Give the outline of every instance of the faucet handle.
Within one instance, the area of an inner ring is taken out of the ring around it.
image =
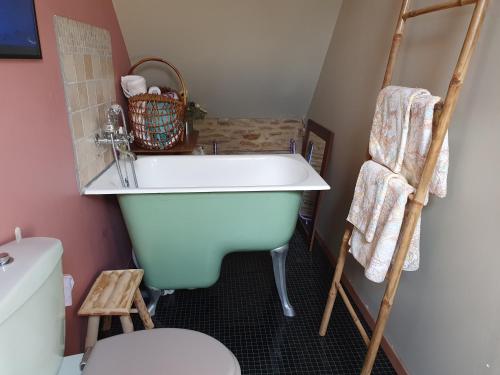
[[[127,134],[127,130],[123,127],[119,127],[117,133],[122,137],[120,138],[124,139],[130,143],[130,144],[133,143],[134,139],[132,132],[128,133]]]
[[[117,133],[117,131],[115,127],[115,122],[114,124],[110,117],[108,117],[105,124],[103,126],[103,133],[107,135],[112,134],[114,134],[113,135]]]

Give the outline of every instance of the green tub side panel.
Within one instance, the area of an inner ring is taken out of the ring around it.
[[[149,286],[161,289],[178,289],[208,287],[217,282],[223,257],[230,252],[239,251],[256,251],[271,250],[288,243],[294,231],[301,199],[301,192],[239,192],[221,193],[158,194],[120,195],[118,199],[122,212],[138,261],[145,271],[145,282]]]

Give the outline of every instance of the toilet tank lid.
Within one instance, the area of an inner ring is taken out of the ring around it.
[[[29,299],[47,279],[54,269],[61,257],[63,250],[61,241],[53,238],[38,237],[34,237],[11,242],[4,245],[0,246],[0,253],[7,252],[14,260],[10,263],[0,267],[0,325]]]

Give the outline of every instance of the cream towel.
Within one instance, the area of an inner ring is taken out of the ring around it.
[[[395,251],[398,245],[399,234],[404,216],[406,203],[409,196],[415,189],[405,181],[404,177],[394,173],[385,167],[373,161],[367,161],[363,165],[359,174],[351,207],[347,220],[354,225],[353,233],[349,242],[350,246],[350,251],[353,255],[365,268],[365,274],[368,279],[377,282],[383,281],[390,266]],[[417,270],[419,263],[419,246],[420,220],[411,243],[404,267],[405,270]]]
[[[369,151],[374,161],[386,166],[394,172],[402,174],[412,186],[416,187],[419,181],[432,138],[432,129],[434,106],[440,101],[440,97],[432,96],[427,90],[394,86],[389,86],[381,90],[377,100],[377,104],[370,136]],[[445,139],[431,182],[429,192],[443,198],[447,190],[447,178],[449,159],[448,134]]]
[[[422,95],[414,99],[411,109],[410,123],[405,153],[401,170],[401,174],[406,178],[409,184],[416,187],[422,174],[423,168],[432,139],[434,108],[441,98],[430,95]],[[447,191],[447,179],[449,163],[449,153],[448,134],[446,134],[431,181],[428,192],[441,198],[445,198]]]
[[[365,267],[365,274],[368,279],[377,282],[383,282],[389,269],[395,252],[399,247],[400,232],[408,197],[415,189],[420,179],[432,138],[432,131],[434,108],[441,98],[432,95],[426,90],[393,86],[389,86],[380,91],[370,136],[369,152],[373,159],[363,164],[356,186],[353,200],[347,220],[353,224],[354,228],[349,242],[351,254]],[[448,135],[446,135],[429,188],[430,193],[442,197],[446,196],[449,158]],[[419,264],[420,218],[408,250],[403,269],[409,271],[418,270]]]
[[[400,178],[398,175],[392,172],[387,168],[369,159],[362,165],[355,188],[353,199],[347,220],[355,226],[360,232],[364,234],[367,242],[372,242],[374,237],[378,222],[389,184],[390,179],[395,178]]]
[[[427,90],[410,88],[395,86],[388,86],[381,90],[378,97],[370,137],[369,148],[369,152],[374,161],[386,166],[395,173],[400,173],[406,148],[410,119],[410,112],[413,101],[419,96],[424,95],[430,95]]]

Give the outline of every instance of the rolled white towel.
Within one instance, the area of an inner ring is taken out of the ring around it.
[[[121,84],[124,95],[129,98],[136,95],[143,94],[147,92],[147,87],[145,78],[142,76],[134,75],[121,76]]]

